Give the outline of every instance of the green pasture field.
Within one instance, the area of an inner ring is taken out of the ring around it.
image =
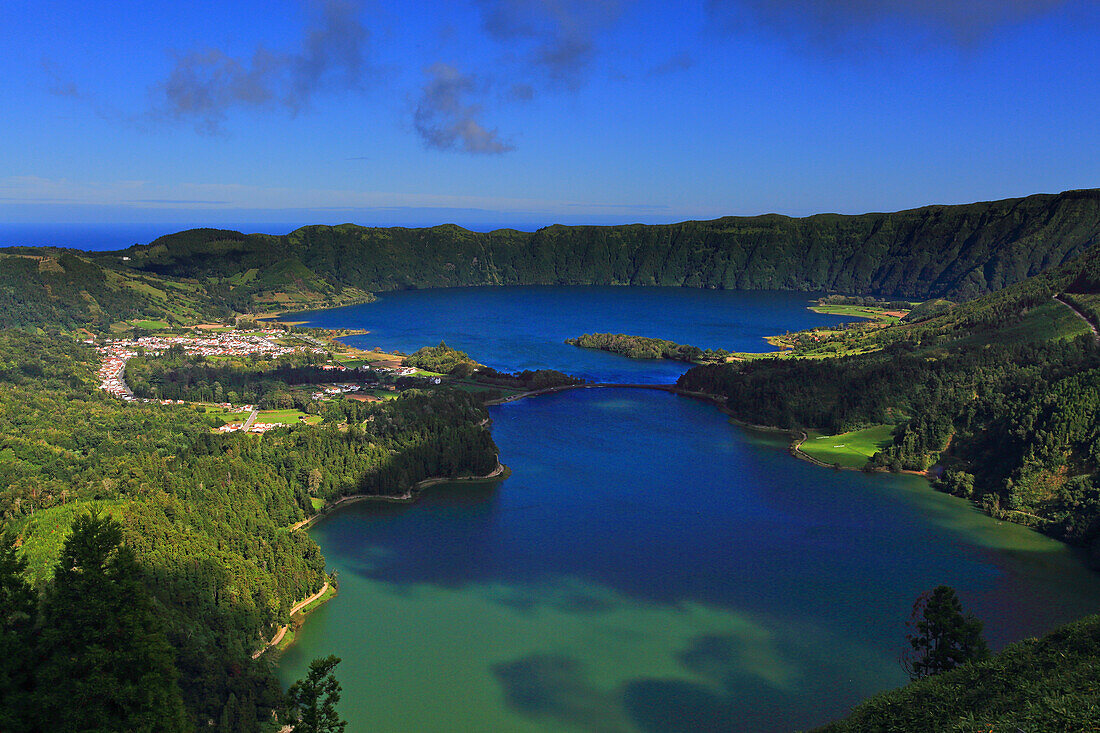
[[[890,323],[895,323],[901,320],[899,316],[887,315],[887,309],[864,306],[848,305],[816,305],[809,307],[812,311],[823,314],[852,316]]]
[[[959,347],[968,347],[983,346],[994,341],[1006,342],[1017,341],[1023,343],[1072,339],[1092,332],[1088,324],[1063,305],[1055,300],[1031,309],[1021,321],[986,334],[980,332],[958,342]]]
[[[862,468],[874,454],[892,442],[893,425],[880,425],[860,430],[830,436],[809,430],[807,439],[801,444],[800,451],[822,462],[852,468]]]
[[[261,423],[276,423],[286,425],[295,425],[300,423],[300,417],[306,417],[305,423],[316,424],[320,422],[322,418],[317,415],[308,415],[300,410],[292,409],[285,410],[263,410],[259,411],[256,422]]]

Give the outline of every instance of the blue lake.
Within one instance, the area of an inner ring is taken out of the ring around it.
[[[494,288],[460,288],[380,293],[378,302],[329,310],[294,314],[287,320],[303,320],[316,327],[365,329],[370,333],[345,339],[350,344],[363,348],[398,349],[407,352],[444,341],[487,365],[502,370],[552,368],[595,381],[618,383],[671,383],[688,368],[682,362],[633,360],[593,350],[586,350],[564,344],[565,339],[597,331],[663,338],[697,347],[757,352],[774,350],[764,340],[767,336],[856,319],[815,313],[807,308],[813,298],[810,294],[772,291],[750,292],[668,288],[518,286]]]
[[[905,646],[905,623],[916,595],[944,582],[957,588],[965,605],[986,622],[986,635],[995,648],[1096,610],[1100,602],[1100,583],[1067,548],[1020,527],[996,522],[915,477],[828,471],[789,457],[784,438],[737,428],[710,404],[655,391],[611,389],[564,392],[491,407],[492,432],[512,477],[495,484],[451,484],[431,489],[415,505],[352,504],[310,530],[339,576],[340,595],[313,614],[279,664],[286,683],[303,675],[310,659],[332,653],[341,657],[342,710],[351,731],[741,731],[788,731],[829,721],[873,693],[906,682],[897,658]],[[395,293],[378,303],[310,315],[316,325],[370,328],[361,344],[408,349],[442,339],[501,369],[550,366],[604,381],[671,382],[685,365],[625,360],[560,344],[566,336],[602,330],[658,336],[702,346],[762,348],[761,336],[830,320],[805,311],[805,295],[595,288],[509,288]],[[574,307],[579,298],[600,313]]]

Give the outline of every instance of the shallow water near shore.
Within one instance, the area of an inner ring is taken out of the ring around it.
[[[1037,633],[1100,608],[1100,583],[1066,547],[1020,527],[996,522],[915,477],[829,471],[789,457],[784,437],[738,429],[711,404],[648,390],[581,390],[528,399],[491,408],[494,438],[513,473],[505,482],[434,486],[414,505],[359,503],[340,510],[310,530],[339,576],[340,594],[312,615],[278,666],[285,683],[302,676],[311,658],[332,653],[344,659],[337,672],[345,691],[339,707],[351,731],[470,730],[533,731],[785,731],[826,722],[873,693],[907,681],[897,661],[905,645],[905,623],[915,596],[943,582],[957,588],[965,606],[983,619],[993,647]]]

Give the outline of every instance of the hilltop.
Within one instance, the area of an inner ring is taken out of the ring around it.
[[[138,272],[183,278],[233,278],[253,270],[259,274],[291,261],[332,284],[369,291],[437,287],[530,284],[582,284],[830,291],[924,299],[939,297],[967,299],[1010,285],[1066,261],[1100,241],[1100,189],[953,206],[931,206],[899,212],[849,216],[830,214],[794,218],[772,214],[663,225],[583,226],[550,226],[529,234],[510,229],[478,234],[450,224],[425,229],[309,226],[280,237],[210,229],[184,231],[103,258],[130,257],[129,267]]]
[[[912,299],[968,300],[1014,284],[1069,261],[1100,241],[1100,189],[988,202],[849,216],[828,213],[799,219],[772,214],[663,225],[552,226],[530,233],[507,229],[479,234],[451,224],[422,229],[361,227],[356,225],[307,226],[280,237],[216,229],[190,229],[115,252],[87,253],[71,249],[19,247],[0,250],[0,327],[49,323],[100,330],[138,318],[183,323],[235,314],[314,309],[370,301],[374,292],[417,288],[536,284],[577,284],[823,291]]]

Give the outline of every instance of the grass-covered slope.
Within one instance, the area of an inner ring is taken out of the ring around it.
[[[326,307],[370,300],[368,293],[334,284],[311,271],[293,256],[255,267],[234,260],[231,251],[224,260],[214,256],[217,274],[194,270],[186,277],[174,277],[171,273],[131,269],[123,255],[104,256],[59,248],[0,248],[0,328],[53,325],[68,329],[84,327],[103,332],[113,324],[129,321],[162,327],[228,317],[234,313]]]
[[[1065,626],[1041,638],[1015,643],[987,661],[971,664],[878,695],[856,707],[849,717],[818,729],[818,733],[862,733],[869,730],[879,733],[972,733],[976,731],[1019,731],[1051,733],[1078,733],[1097,729],[1100,719],[1100,616],[1090,616]]]
[[[111,323],[136,318],[149,318],[168,321],[186,321],[227,314],[228,310],[213,303],[194,285],[168,281],[142,272],[124,272],[100,262],[92,262],[85,253],[47,248],[0,248],[0,328],[57,325],[69,329],[83,326],[105,330]]]
[[[301,263],[304,287],[315,292],[345,288],[367,291],[454,286],[524,284],[605,284],[832,291],[922,299],[945,297],[960,301],[1010,285],[1069,260],[1100,240],[1100,189],[955,206],[932,206],[908,211],[847,216],[825,214],[804,218],[779,216],[735,217],[657,226],[551,226],[530,234],[507,229],[483,234],[448,225],[424,229],[309,226],[284,236],[250,235],[221,230],[190,230],[125,250],[135,271],[207,281],[232,282],[255,270],[259,279],[282,262]]]

